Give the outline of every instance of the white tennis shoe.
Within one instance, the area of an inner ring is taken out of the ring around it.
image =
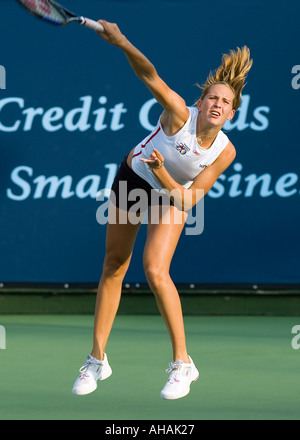
[[[169,368],[165,371],[170,374],[169,379],[162,390],[160,395],[163,399],[172,400],[181,398],[187,395],[190,391],[190,387],[191,383],[196,381],[199,377],[199,373],[192,360],[189,355],[190,363],[184,363],[183,361],[179,360],[170,363]]]
[[[107,355],[105,353],[103,361],[98,360],[90,355],[88,356],[87,360],[84,364],[80,369],[80,374],[73,386],[72,393],[76,395],[86,395],[91,393],[97,389],[97,380],[104,380],[112,374],[112,370],[109,364],[107,359]]]

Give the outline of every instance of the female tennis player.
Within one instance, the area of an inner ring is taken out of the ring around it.
[[[104,27],[106,33],[98,33],[102,38],[123,51],[137,77],[141,79],[162,107],[163,111],[155,128],[149,136],[129,152],[120,167],[112,187],[111,207],[115,207],[115,221],[107,224],[106,252],[101,279],[99,284],[95,312],[93,349],[81,369],[72,391],[77,395],[89,394],[97,388],[97,381],[107,379],[112,373],[105,351],[106,346],[119,305],[123,280],[129,265],[140,223],[130,221],[129,216],[127,223],[118,221],[125,200],[119,196],[120,182],[126,183],[128,193],[133,189],[143,190],[149,197],[148,203],[150,207],[143,259],[145,274],[169,333],[173,351],[173,360],[166,371],[171,374],[161,393],[163,399],[177,399],[186,396],[190,390],[190,385],[198,378],[199,373],[187,350],[181,303],[177,290],[169,274],[170,264],[190,209],[210,190],[217,179],[232,163],[236,155],[235,147],[221,130],[226,120],[232,119],[241,102],[241,95],[246,76],[252,65],[249,50],[246,46],[223,56],[222,63],[215,73],[211,73],[202,89],[202,95],[195,106],[188,107],[182,97],[168,87],[158,74],[152,63],[122,34],[117,25],[103,20],[98,20]],[[152,221],[152,211],[151,194],[155,191],[164,189],[170,203],[160,202],[158,221]],[[127,212],[133,203],[126,199]]]

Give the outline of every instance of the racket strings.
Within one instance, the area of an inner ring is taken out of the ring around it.
[[[19,0],[22,5],[32,13],[52,22],[58,24],[62,24],[66,22],[66,18],[63,13],[56,8],[50,1],[46,0]]]

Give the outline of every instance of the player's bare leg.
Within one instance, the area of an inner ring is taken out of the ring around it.
[[[122,287],[122,283],[130,263],[134,244],[140,225],[140,223],[132,225],[129,221],[125,224],[119,224],[118,220],[121,211],[116,207],[116,223],[108,223],[107,227],[106,246],[106,253],[104,261],[102,275],[99,283],[95,310],[94,329],[94,339],[93,348],[91,353],[96,359],[103,360],[105,349],[120,302]]]
[[[171,261],[173,256],[179,239],[185,224],[187,214],[178,210],[174,206],[170,206],[170,211],[163,214],[160,207],[160,220],[159,224],[148,222],[147,239],[144,251],[144,269],[149,285],[155,296],[158,307],[167,327],[172,343],[174,360],[179,359],[185,362],[190,362],[187,352],[184,326],[181,303],[178,292],[171,278],[169,273]],[[149,221],[153,215],[149,213]]]

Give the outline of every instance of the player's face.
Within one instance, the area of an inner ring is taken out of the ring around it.
[[[218,127],[218,126],[222,127],[226,121],[232,119],[235,113],[235,110],[233,110],[233,102],[235,97],[233,92],[227,85],[223,84],[217,84],[211,86],[203,100],[199,100],[198,105],[198,109],[202,120],[207,123]]]

